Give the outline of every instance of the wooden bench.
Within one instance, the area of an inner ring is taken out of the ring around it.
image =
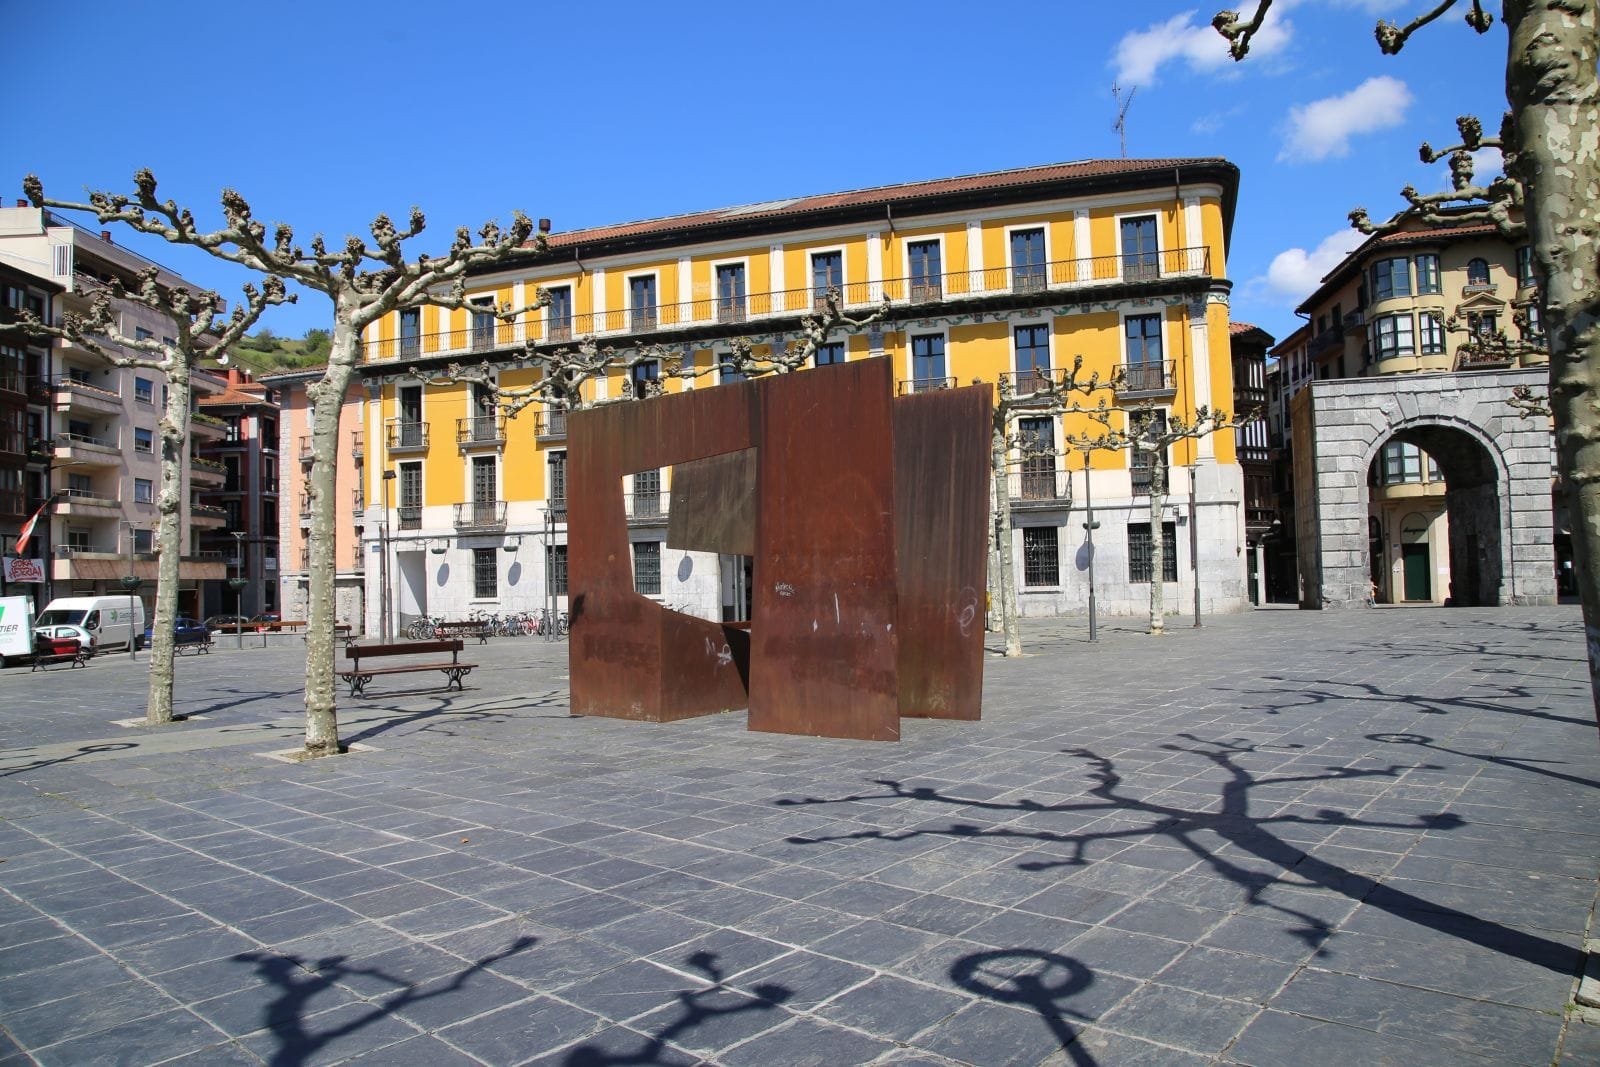
[[[353,625],[348,623],[336,623],[333,627],[335,641],[343,641],[346,648],[354,644],[356,639],[353,633]],[[301,635],[304,642],[309,640],[309,633]]]
[[[177,638],[174,647],[174,655],[180,655],[191,652],[195,654],[208,654],[213,646],[213,639],[210,633],[206,632],[203,637],[195,636],[184,638]]]
[[[462,680],[477,664],[459,662],[458,656],[464,645],[459,638],[429,641],[411,641],[393,644],[350,645],[346,650],[346,656],[351,662],[350,668],[338,672],[339,677],[350,683],[350,696],[363,695],[368,682],[376,676],[441,670],[447,677],[446,688],[463,689]],[[405,663],[397,666],[379,667],[366,666],[361,661],[381,657],[416,656],[448,652],[452,655],[449,661],[437,660],[424,663]]]
[[[447,636],[466,637],[476,637],[480,644],[487,644],[490,633],[488,623],[480,621],[443,622],[436,627],[436,631]]]
[[[34,653],[31,673],[40,669],[48,669],[50,665],[65,662],[69,664],[69,669],[86,666],[89,658],[88,653],[76,639],[66,638],[36,637],[34,644]]]

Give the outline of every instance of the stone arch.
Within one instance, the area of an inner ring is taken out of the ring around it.
[[[1546,388],[1544,368],[1449,374],[1427,374],[1310,382],[1292,402],[1296,537],[1299,545],[1303,607],[1349,607],[1366,603],[1370,571],[1366,471],[1385,443],[1398,438],[1432,454],[1447,482],[1446,506],[1451,516],[1452,603],[1485,605],[1555,603],[1549,428],[1525,417],[1505,402],[1517,385]]]

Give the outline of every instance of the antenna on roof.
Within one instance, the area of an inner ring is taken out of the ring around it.
[[[1126,100],[1122,100],[1120,86],[1114,82],[1112,90],[1114,98],[1117,102],[1118,114],[1112,128],[1119,133],[1120,148],[1122,158],[1127,158],[1126,145],[1126,117],[1137,90],[1137,86],[1132,87],[1128,92]]]

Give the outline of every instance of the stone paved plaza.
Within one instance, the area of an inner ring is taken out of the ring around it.
[[[371,697],[340,702],[349,756],[297,765],[268,756],[299,744],[301,650],[288,644],[181,659],[179,697],[189,722],[154,731],[111,724],[142,712],[146,664],[111,655],[83,670],[0,674],[0,1064],[692,1064],[1371,1064],[1600,1063],[1600,1029],[1570,1011],[1600,870],[1600,757],[1576,608],[1482,610],[1255,611],[1150,639],[1121,622],[1090,646],[1080,619],[1030,623],[1025,659],[988,662],[982,723],[907,722],[897,745],[748,734],[741,713],[660,726],[568,716],[564,644],[505,638],[468,653],[480,665],[463,694],[400,691],[420,676],[376,680]]]

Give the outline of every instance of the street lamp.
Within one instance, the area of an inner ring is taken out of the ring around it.
[[[1194,628],[1201,628],[1200,579],[1198,568],[1198,536],[1196,516],[1196,465],[1192,464],[1189,467],[1189,490],[1188,513],[1190,531],[1191,567],[1194,592]]]
[[[142,584],[142,579],[134,574],[134,532],[137,528],[137,524],[125,520],[120,524],[126,529],[127,549],[127,572],[120,582],[128,592],[130,598],[129,611],[129,626],[128,649],[131,661],[136,661],[137,627],[137,612],[134,607],[137,600],[137,591]]]
[[[381,616],[380,628],[383,642],[389,643],[391,639],[390,612],[389,561],[390,484],[396,477],[396,472],[392,469],[387,469],[382,472],[384,513],[380,531],[380,570],[381,592],[380,598]]]
[[[1093,531],[1100,525],[1094,520],[1091,480],[1091,450],[1083,449],[1084,458],[1086,519],[1083,525],[1086,534],[1087,556],[1087,569],[1089,585],[1088,603],[1089,619],[1089,642],[1097,642],[1097,611],[1095,587]]]
[[[242,592],[247,583],[243,550],[244,539],[247,535],[245,531],[231,531],[231,536],[236,540],[236,551],[235,560],[237,568],[237,576],[228,580],[228,585],[236,593],[236,619],[235,626],[238,644],[238,648],[242,650],[243,617],[242,612]]]

